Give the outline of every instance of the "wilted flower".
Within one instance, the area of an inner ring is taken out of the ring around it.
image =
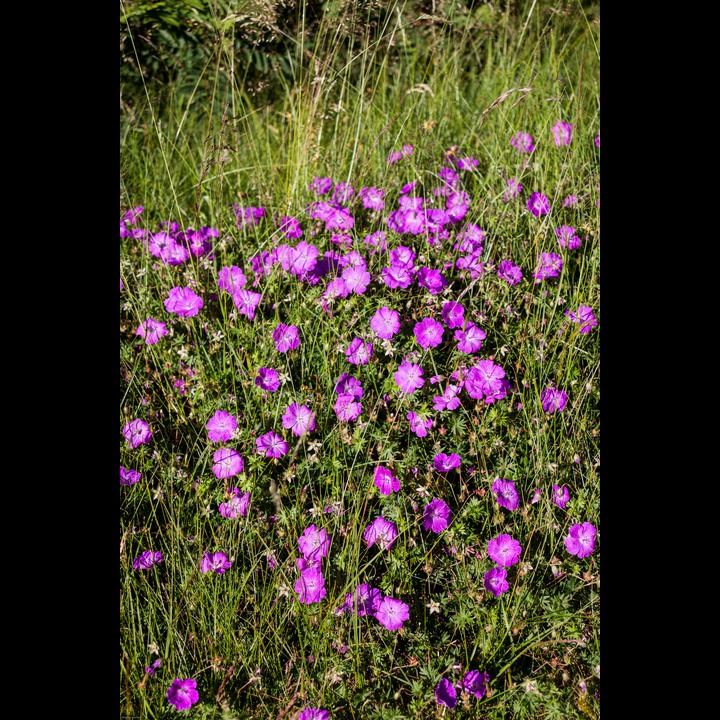
[[[566,485],[561,487],[555,484],[553,486],[553,501],[555,505],[561,509],[564,509],[567,503],[570,499],[569,491]]]

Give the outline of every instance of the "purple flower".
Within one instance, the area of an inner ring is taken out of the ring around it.
[[[157,668],[161,665],[162,661],[159,657],[149,665],[144,668],[145,673],[153,677]]]
[[[464,329],[459,329],[455,331],[454,338],[459,341],[457,346],[460,351],[467,354],[471,354],[478,351],[482,346],[482,341],[486,338],[486,334],[482,329],[471,322],[467,322]]]
[[[496,597],[498,597],[509,589],[509,584],[507,581],[507,573],[504,569],[495,567],[484,574],[484,586],[486,590]]]
[[[412,285],[414,278],[414,274],[413,269],[399,266],[384,267],[381,271],[381,276],[384,283],[392,289],[402,288],[405,289]]]
[[[145,551],[133,560],[133,568],[137,570],[148,569],[164,560],[163,555],[161,551]]]
[[[428,432],[434,425],[434,421],[432,418],[428,418],[423,415],[418,414],[413,411],[409,411],[406,416],[410,424],[410,430],[419,437],[423,437],[427,436]]]
[[[215,476],[219,479],[223,479],[235,476],[242,472],[244,468],[244,461],[236,450],[229,448],[221,448],[214,453],[213,458],[214,464],[212,469]]]
[[[375,470],[374,477],[374,483],[378,488],[381,494],[385,495],[389,495],[400,490],[400,481],[394,477],[390,470],[382,465],[378,465]]]
[[[401,628],[404,621],[409,619],[409,606],[397,599],[386,596],[380,603],[375,613],[375,617],[382,626],[389,630],[397,630]]]
[[[574,207],[578,201],[578,197],[572,194],[571,194],[564,198],[561,204],[562,207]]]
[[[295,349],[300,346],[299,332],[298,328],[293,325],[288,326],[280,322],[274,330],[272,335],[277,351],[283,353]]]
[[[330,716],[327,710],[323,709],[308,707],[301,712],[297,719],[298,720],[329,720]]]
[[[122,432],[130,448],[135,448],[142,444],[148,443],[152,436],[152,434],[147,423],[141,419],[135,419],[124,425]]]
[[[564,509],[567,503],[570,499],[569,491],[566,485],[561,487],[555,484],[553,486],[553,495],[552,495],[554,504],[561,509]]]
[[[394,374],[395,381],[402,392],[410,394],[424,385],[423,369],[420,365],[405,361],[399,365],[398,369]]]
[[[569,249],[577,249],[580,245],[581,242],[579,237],[575,234],[577,230],[572,226],[563,225],[555,229],[555,233],[557,237],[559,246],[563,248],[567,247]]]
[[[594,550],[597,530],[590,522],[584,522],[581,524],[575,524],[570,528],[569,535],[565,538],[564,543],[568,553],[575,555],[579,558],[583,558],[590,555]]]
[[[202,298],[195,293],[190,287],[174,287],[170,290],[168,298],[164,299],[164,305],[167,311],[181,316],[191,317],[197,315],[199,311],[204,305]]]
[[[467,171],[473,171],[473,169],[479,165],[479,160],[470,156],[459,159],[457,164],[459,169]]]
[[[353,340],[345,351],[345,354],[349,362],[354,365],[364,365],[368,363],[372,356],[373,352],[373,347],[371,343],[366,343],[360,338],[355,337]]]
[[[432,531],[436,533],[440,533],[448,527],[451,515],[451,511],[448,505],[440,499],[435,498],[424,507],[423,518],[423,526],[426,531]]]
[[[262,298],[262,294],[243,289],[241,289],[232,294],[233,303],[240,313],[246,315],[250,321],[254,320],[256,310]]]
[[[495,562],[504,567],[508,567],[519,562],[519,558],[522,548],[518,541],[506,534],[500,534],[495,538],[491,539],[488,543],[488,556]]]
[[[203,557],[200,569],[202,573],[206,573],[212,571],[218,574],[223,574],[233,565],[225,553],[221,552],[211,553],[207,552]]]
[[[547,196],[541,193],[536,192],[531,194],[530,198],[528,199],[527,206],[528,210],[536,217],[547,214],[550,209],[549,200]]]
[[[368,547],[371,547],[376,542],[381,550],[385,550],[390,548],[397,538],[398,532],[394,523],[380,516],[376,518],[373,522],[366,527],[363,537]]]
[[[315,177],[311,183],[310,188],[311,191],[320,196],[327,194],[330,190],[333,183],[331,177]]]
[[[294,435],[301,437],[315,428],[315,414],[305,405],[300,405],[293,403],[287,407],[285,414],[282,417],[282,423],[284,428],[291,430]]]
[[[265,207],[241,207],[237,204],[234,204],[234,209],[236,216],[237,225],[239,229],[244,229],[259,224],[265,213]]]
[[[350,422],[355,420],[362,414],[362,404],[350,393],[340,393],[334,405],[334,409],[339,420],[346,422]]]
[[[331,539],[325,529],[318,529],[315,524],[312,524],[305,529],[303,533],[298,539],[298,546],[305,560],[316,562],[320,562],[328,553]]]
[[[161,337],[168,334],[166,327],[166,323],[157,321],[150,317],[148,319],[140,324],[136,330],[136,334],[144,338],[146,345],[153,345],[157,343]]]
[[[566,123],[559,120],[551,129],[551,130],[556,146],[566,146],[570,144],[572,137],[572,132],[573,128],[572,124]]]
[[[209,420],[206,425],[208,432],[209,439],[214,442],[225,442],[231,439],[237,427],[238,422],[235,416],[223,410],[217,410],[213,416]]]
[[[349,394],[353,397],[359,399],[363,398],[363,390],[361,382],[354,377],[345,372],[343,372],[336,383],[334,390],[338,395]]]
[[[256,438],[257,453],[272,458],[279,458],[287,454],[288,450],[288,444],[284,441],[282,437],[273,431],[270,431]]]
[[[533,496],[531,500],[531,504],[534,504],[540,501],[541,497],[541,487],[540,489],[539,487],[535,489]]]
[[[186,710],[199,701],[199,694],[197,690],[197,683],[195,679],[191,678],[179,679],[181,678],[175,678],[167,692],[167,696],[168,702],[178,710]]]
[[[460,399],[457,397],[460,391],[460,386],[449,384],[446,388],[442,395],[433,397],[433,406],[436,411],[441,411],[453,410],[460,406]]]
[[[568,396],[566,392],[557,389],[552,387],[549,387],[541,392],[541,402],[544,411],[551,414],[557,411],[563,411],[566,405]]]
[[[559,254],[550,252],[543,252],[538,257],[538,264],[537,269],[532,273],[536,284],[545,279],[559,276],[563,266],[563,262],[562,258]]]
[[[359,195],[365,208],[371,210],[378,212],[382,211],[384,208],[384,200],[385,190],[372,187],[363,187],[360,191]]]
[[[464,324],[464,307],[460,304],[453,301],[449,301],[444,303],[441,313],[442,318],[448,328],[452,329],[462,327]]]
[[[132,485],[139,481],[141,477],[141,473],[137,470],[125,468],[122,464],[120,467],[120,484],[128,486]]]
[[[426,267],[421,267],[417,273],[418,285],[426,289],[432,295],[439,295],[448,285],[447,279],[443,276],[439,270]]]
[[[447,472],[460,466],[461,462],[461,456],[455,453],[448,455],[444,453],[437,453],[433,460],[433,465],[438,472]]]
[[[254,381],[255,385],[267,391],[274,392],[278,390],[280,385],[279,376],[276,370],[270,368],[260,367]]]
[[[383,339],[391,339],[399,331],[400,327],[399,315],[397,311],[393,310],[386,306],[382,306],[370,320],[370,326],[373,332],[379,337]]]
[[[283,232],[288,239],[296,239],[302,236],[302,231],[299,220],[293,217],[281,216],[279,219],[279,228],[281,232]]]
[[[245,287],[247,279],[241,268],[234,265],[223,267],[218,274],[218,279],[217,283],[220,289],[226,291],[231,295]]]
[[[356,294],[363,294],[366,290],[368,285],[371,281],[371,276],[364,267],[357,267],[347,266],[342,272],[342,279],[344,280],[347,290]]]
[[[447,678],[442,678],[435,689],[435,698],[438,704],[445,706],[451,709],[456,706],[457,700],[456,689]]]
[[[218,512],[224,517],[232,519],[237,519],[239,515],[245,517],[249,508],[250,492],[241,492],[239,488],[232,488],[230,491],[230,498],[225,502],[219,503]]]
[[[600,135],[598,135],[598,136],[594,138],[594,142],[596,146],[596,147],[600,148]]]
[[[501,366],[497,365],[491,360],[483,360],[478,362],[477,366],[468,370],[463,386],[470,396],[475,399],[480,399],[484,395],[491,396],[504,390],[504,386],[505,372]]]
[[[520,131],[510,139],[510,143],[518,152],[525,153],[531,153],[534,149],[532,136],[528,133]]]
[[[470,670],[465,675],[460,686],[462,691],[473,695],[478,698],[482,698],[486,693],[490,678],[489,674],[480,672],[475,670]]]
[[[507,188],[503,195],[503,201],[507,203],[508,202],[518,196],[523,189],[522,185],[516,177],[513,177],[507,180]]]
[[[317,566],[312,566],[302,571],[300,576],[294,584],[294,590],[300,597],[300,602],[306,604],[318,602],[326,596],[325,581],[321,569]]]
[[[493,484],[491,489],[496,494],[498,505],[512,511],[518,508],[519,504],[519,495],[514,481],[505,479],[497,478]]]
[[[443,333],[444,329],[441,323],[427,316],[414,325],[414,334],[418,343],[425,349],[436,347],[441,344],[443,337]]]
[[[356,608],[355,612],[358,616],[362,617],[367,615],[374,616],[379,606],[382,599],[382,595],[379,589],[373,588],[367,584],[360,584],[356,586],[354,597],[354,605],[350,606]]]
[[[512,286],[520,282],[523,276],[523,274],[520,267],[508,260],[504,260],[499,263],[497,275]]]
[[[580,324],[580,334],[587,334],[593,327],[597,326],[598,322],[590,306],[580,306],[576,312],[568,310],[565,311],[565,315],[569,317],[574,323]]]

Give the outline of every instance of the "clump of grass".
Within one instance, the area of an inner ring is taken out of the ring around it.
[[[199,694],[187,717],[297,717],[308,708],[326,709],[333,718],[432,718],[445,711],[465,717],[599,717],[599,544],[584,558],[568,552],[571,527],[588,522],[599,530],[599,334],[583,307],[599,322],[599,149],[598,26],[578,3],[556,8],[530,2],[515,15],[486,6],[439,2],[429,19],[407,23],[402,2],[381,13],[372,3],[334,4],[319,25],[309,53],[300,31],[287,61],[295,74],[270,102],[246,92],[233,44],[221,41],[193,93],[170,86],[161,113],[149,102],[121,124],[120,430],[140,419],[152,434],[120,439],[121,489],[121,714],[160,719],[175,714],[166,694],[174,679],[193,678]],[[354,604],[359,584],[407,606],[407,618],[393,631]],[[517,561],[506,567],[508,588],[496,596],[486,588],[485,575],[498,566],[490,541],[506,534],[521,546]],[[390,338],[380,338],[370,322],[383,306],[398,312],[399,328]],[[366,543],[367,528],[381,517],[398,532],[389,547]],[[293,404],[307,408],[315,424],[306,434],[294,435],[285,417]],[[312,525],[330,539],[325,554],[312,556],[297,542]],[[207,424],[220,410],[238,421],[223,440],[211,440]],[[436,499],[449,507],[449,524],[426,529],[424,508]],[[288,445],[276,458],[258,453],[258,439],[272,431]],[[462,691],[461,681],[473,669],[489,676],[481,698]],[[299,346],[279,351],[273,334],[280,324],[298,329]],[[203,305],[186,316],[168,301],[183,287]],[[423,385],[410,393],[399,370],[404,363],[423,367]],[[437,702],[436,689],[443,678],[458,690],[452,711]],[[309,565],[322,573],[322,593],[297,585]],[[555,145],[553,129],[559,121],[573,125],[570,144]],[[227,477],[217,462],[223,448],[242,458]],[[536,216],[527,207],[532,192],[546,196],[550,212]],[[496,480],[512,481],[518,497],[500,505]],[[261,368],[275,369],[279,386],[265,389],[255,382]],[[382,493],[374,477],[381,466],[401,485]],[[362,188],[382,189],[382,210],[365,206]],[[477,350],[460,345],[471,323],[484,334]],[[520,152],[510,142],[519,131],[533,136],[533,152]],[[523,277],[514,285],[498,273],[504,260],[518,267]],[[504,375],[490,386],[475,385],[487,367]],[[547,391],[567,394],[563,408],[551,413]],[[459,325],[447,318],[449,302],[465,310]],[[436,457],[459,455],[460,465],[445,469]],[[440,343],[422,331],[439,322]],[[551,258],[554,269],[538,274],[541,257]],[[569,502],[555,502],[556,489],[567,488]],[[357,359],[348,350],[359,345],[368,355]],[[207,571],[208,554],[224,572]],[[456,407],[441,411],[443,393]],[[508,180],[523,185],[514,198]]]

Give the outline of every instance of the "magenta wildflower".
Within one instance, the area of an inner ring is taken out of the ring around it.
[[[213,454],[213,472],[218,479],[223,479],[235,476],[242,472],[244,468],[244,461],[236,450],[229,448],[221,448]]]
[[[298,720],[329,720],[330,716],[328,711],[324,709],[308,707],[301,712],[297,719]]]
[[[423,349],[428,349],[432,347],[436,347],[441,344],[443,337],[443,333],[444,329],[442,324],[430,317],[426,317],[415,324],[413,332],[417,341]]]
[[[412,363],[408,361],[405,361],[399,365],[398,369],[394,374],[395,381],[402,392],[410,394],[424,385],[423,369],[420,365]]]
[[[522,185],[516,177],[513,177],[507,180],[507,188],[503,195],[503,201],[507,203],[508,202],[513,199],[516,198],[523,189]]]
[[[542,493],[541,492],[541,487],[540,489],[539,487],[535,489],[533,496],[531,500],[531,504],[534,504],[538,502],[541,498]]]
[[[151,438],[152,434],[147,423],[141,419],[135,419],[125,424],[122,431],[130,448],[135,448],[148,442]]]
[[[328,555],[331,538],[325,529],[318,529],[315,524],[312,524],[304,530],[302,535],[298,539],[298,546],[304,559],[310,561],[319,562]]]
[[[353,340],[345,351],[345,354],[349,362],[354,365],[366,365],[372,357],[373,351],[373,347],[371,343],[366,343],[360,338],[356,337]]]
[[[287,407],[282,417],[282,423],[284,428],[291,430],[294,435],[301,437],[315,428],[315,414],[305,405],[300,405],[293,403]]]
[[[399,331],[400,327],[399,315],[397,311],[383,305],[373,316],[370,321],[370,327],[377,336],[383,339],[391,339]]]
[[[282,323],[279,323],[274,330],[272,335],[275,346],[278,352],[284,353],[290,350],[293,350],[300,346],[299,329],[293,325],[288,326]]]
[[[380,516],[376,518],[373,522],[366,527],[363,536],[368,548],[376,543],[381,550],[389,549],[393,544],[398,536],[398,532],[394,523]]]
[[[489,396],[502,392],[504,388],[505,372],[503,368],[495,363],[491,360],[483,360],[478,362],[477,366],[469,369],[465,378],[463,387],[472,398],[479,399],[484,395]]]
[[[566,485],[561,487],[555,484],[553,486],[553,494],[552,496],[554,504],[561,509],[564,509],[567,503],[570,499],[569,491]]]
[[[518,152],[525,153],[530,153],[534,150],[533,137],[528,133],[520,131],[510,139],[510,143]]]
[[[157,343],[161,337],[168,334],[168,331],[164,322],[157,321],[150,317],[145,321],[141,323],[136,330],[136,334],[144,338],[146,345],[153,345]]]
[[[499,263],[497,273],[499,277],[511,285],[515,285],[521,281],[523,274],[520,267],[508,260],[504,260]]]
[[[478,698],[482,698],[486,693],[490,678],[489,674],[480,672],[475,670],[470,670],[465,675],[460,685],[462,691],[473,695]]]
[[[466,354],[471,354],[478,351],[482,346],[482,342],[486,337],[486,332],[472,322],[467,322],[464,329],[457,329],[454,334],[454,339],[458,340],[457,349]]]
[[[232,296],[233,302],[240,314],[246,315],[250,321],[254,320],[256,310],[262,298],[262,294],[243,289],[239,289]]]
[[[559,254],[550,252],[543,252],[538,257],[538,265],[533,274],[536,284],[545,279],[559,276],[563,267],[563,262],[562,258]]]
[[[227,291],[231,295],[245,287],[247,279],[241,268],[234,265],[223,267],[218,274],[218,279],[217,283],[220,289]]]
[[[414,272],[412,268],[390,265],[392,266],[382,268],[381,273],[382,280],[386,285],[392,289],[402,288],[404,289],[410,287],[414,280]]]
[[[282,437],[273,431],[270,431],[256,438],[257,453],[272,458],[279,458],[287,454],[288,450],[288,444],[284,441]]]
[[[458,396],[460,391],[460,386],[449,384],[445,389],[442,395],[433,397],[433,406],[436,411],[446,411],[453,410],[460,406],[460,400]]]
[[[382,626],[389,630],[397,630],[401,628],[404,621],[409,619],[409,606],[398,599],[396,599],[386,596],[380,603],[375,613],[375,617]]]
[[[285,237],[291,240],[293,239],[297,239],[302,236],[302,231],[300,222],[297,218],[285,216],[281,216],[278,222],[280,231],[284,233]]]
[[[144,668],[145,673],[153,677],[157,668],[162,664],[162,659],[158,658],[149,665]]]
[[[141,477],[141,473],[137,470],[125,468],[122,464],[120,467],[120,484],[130,486],[138,482]]]
[[[347,266],[342,272],[341,276],[345,283],[347,290],[356,294],[362,294],[366,291],[367,287],[371,281],[371,276],[364,267],[359,267]]]
[[[441,499],[435,498],[424,507],[423,518],[423,526],[426,531],[431,531],[439,533],[446,529],[450,523],[451,511],[448,505]]]
[[[240,516],[245,517],[249,508],[250,492],[241,492],[239,488],[232,488],[229,492],[231,497],[225,502],[219,503],[218,511],[221,516],[232,519],[236,519]]]
[[[351,595],[351,610],[354,606],[356,614],[360,617],[368,615],[373,616],[375,615],[382,599],[382,595],[379,589],[371,587],[369,584],[360,584],[356,586],[353,603]]]
[[[197,315],[199,311],[204,305],[202,298],[195,293],[190,287],[173,287],[169,292],[169,296],[163,301],[167,312],[176,314],[180,316],[191,317]]]
[[[224,574],[233,564],[229,559],[225,553],[221,552],[212,553],[208,552],[203,557],[200,570],[203,574],[211,571],[217,574]]]
[[[451,470],[459,467],[461,463],[461,456],[455,453],[448,455],[444,453],[437,453],[433,459],[433,464],[437,472],[448,472]]]
[[[594,143],[596,146],[596,147],[600,148],[600,135],[598,135],[598,136],[594,138]]]
[[[456,689],[450,681],[446,678],[442,678],[435,689],[435,698],[437,703],[451,709],[455,707],[457,703],[457,696]]]
[[[354,398],[356,397],[350,393],[340,393],[334,405],[334,409],[339,420],[346,422],[350,422],[355,420],[362,414],[362,404]]]
[[[192,678],[175,678],[167,692],[167,696],[168,702],[178,710],[186,710],[199,701],[199,694],[197,690],[197,681]]]
[[[349,394],[353,397],[359,399],[363,398],[363,390],[361,382],[354,377],[345,372],[343,372],[336,382],[334,390],[338,395]]]
[[[572,137],[573,125],[559,120],[551,129],[551,130],[556,146],[566,146],[570,144]]]
[[[233,205],[236,215],[237,227],[240,229],[245,229],[257,225],[265,215],[265,208],[252,206],[248,207],[241,207],[237,204]]]
[[[372,187],[363,187],[360,191],[359,195],[365,208],[374,211],[379,212],[384,209],[384,199],[385,191],[386,190]]]
[[[321,600],[326,597],[325,580],[320,568],[316,566],[312,566],[302,571],[300,576],[294,584],[294,590],[300,597],[300,602],[304,604],[312,604]]]
[[[164,560],[163,555],[161,551],[145,551],[133,560],[133,568],[137,570],[148,569]]]
[[[333,182],[330,177],[315,177],[311,183],[310,190],[315,194],[321,196],[327,194],[330,190],[332,186]]]
[[[217,410],[213,416],[208,421],[206,425],[209,439],[214,442],[226,442],[232,438],[238,424],[237,418],[233,415],[223,410]]]
[[[541,402],[544,411],[551,414],[557,411],[563,411],[566,405],[568,396],[566,392],[552,387],[548,387],[541,392]]]
[[[479,160],[471,156],[467,156],[459,159],[457,164],[459,169],[467,171],[473,171],[475,167],[479,166]]]
[[[393,492],[398,492],[401,485],[399,479],[395,478],[389,469],[381,465],[378,465],[375,470],[374,477],[374,483],[378,488],[381,494],[385,495],[389,495]]]
[[[278,390],[280,385],[279,376],[276,370],[270,368],[260,367],[254,381],[255,385],[266,391],[274,392]]]
[[[462,327],[465,321],[464,316],[464,307],[460,304],[453,301],[444,302],[441,314],[442,318],[448,328],[452,329]]]
[[[520,499],[514,481],[505,479],[497,478],[491,488],[497,497],[498,505],[512,511],[518,508]]]
[[[541,193],[533,192],[528,200],[527,205],[528,210],[536,217],[547,214],[550,211],[549,198]]]
[[[562,207],[574,207],[578,201],[578,197],[572,194],[571,194],[564,198],[561,204]]]
[[[498,597],[509,589],[509,584],[507,581],[507,573],[504,569],[495,567],[484,574],[484,588],[489,592],[496,597]]]
[[[421,414],[418,414],[413,411],[408,411],[407,416],[406,416],[410,424],[410,430],[419,437],[423,437],[427,436],[428,432],[434,425],[434,420]]]
[[[567,247],[569,249],[577,249],[581,243],[580,239],[576,234],[576,229],[572,226],[563,225],[555,229],[555,232],[559,246],[563,248]]]
[[[504,567],[508,567],[519,562],[520,554],[522,550],[520,543],[509,535],[505,534],[500,534],[495,538],[491,539],[488,543],[488,556],[495,562]]]
[[[581,524],[575,524],[571,527],[568,535],[564,541],[567,552],[580,558],[583,558],[590,555],[595,550],[595,542],[597,531],[595,527],[589,522],[584,522]]]
[[[565,315],[569,317],[574,323],[580,324],[580,334],[587,334],[593,327],[597,326],[598,322],[590,306],[580,306],[576,312],[568,310],[565,311]]]
[[[448,285],[447,279],[443,276],[439,270],[423,267],[418,270],[417,277],[419,286],[425,288],[432,295],[439,295]]]

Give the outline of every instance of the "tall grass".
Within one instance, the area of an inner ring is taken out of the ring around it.
[[[274,91],[250,82],[228,18],[245,11],[243,2],[217,4],[216,35],[202,72],[153,88],[122,112],[120,210],[144,207],[131,226],[141,232],[120,238],[120,427],[139,417],[150,425],[152,439],[132,449],[119,434],[119,464],[142,473],[138,483],[120,486],[120,715],[157,719],[177,715],[165,696],[174,678],[195,678],[200,700],[184,713],[189,718],[295,718],[305,707],[326,708],[332,718],[481,718],[600,717],[600,546],[580,560],[563,545],[571,526],[588,521],[599,529],[599,326],[585,333],[564,312],[590,305],[600,321],[599,300],[599,9],[587,3],[380,3],[329,2],[310,43],[304,32],[303,4],[297,4],[297,33],[273,76]],[[286,238],[275,218],[297,217],[306,242],[342,257],[354,249],[363,256],[372,279],[366,291],[322,304],[333,270],[314,284],[274,265],[266,276],[252,272],[253,257],[300,241]],[[479,161],[473,171],[457,171],[470,202],[467,215],[439,242],[388,227],[406,182],[433,207],[443,207],[441,169],[468,155]],[[504,398],[488,403],[461,390],[459,409],[440,412],[432,404],[455,373],[480,359],[501,365],[510,386]],[[353,186],[351,248],[333,242],[329,230],[307,213],[316,176]],[[323,565],[327,595],[315,604],[298,602],[298,537],[313,523],[333,538]],[[465,355],[446,326],[440,346],[423,349],[413,329],[426,316],[442,322],[442,306],[455,301],[486,334],[479,352]],[[172,266],[151,253],[142,240],[172,221],[184,232],[213,227],[212,252]],[[399,631],[386,630],[374,617],[336,611],[361,582],[409,605],[409,618]],[[393,290],[381,280],[392,248],[412,247],[416,266],[441,270],[449,285],[437,296],[418,284]],[[489,540],[505,533],[520,541],[521,560],[508,569],[509,590],[496,598],[484,588]],[[230,294],[217,286],[221,268],[241,267],[249,288],[263,296],[253,321],[239,312]],[[459,691],[453,710],[437,704],[434,690],[443,676],[455,684],[473,668],[489,675],[488,692],[480,699]],[[362,414],[350,423],[338,420],[336,382],[345,372],[363,383]],[[482,271],[475,277],[455,264],[463,254],[456,246],[468,222],[483,228]],[[205,304],[194,318],[170,314],[164,303],[172,288],[190,286]],[[282,426],[282,417],[291,402],[308,405],[316,415],[316,428],[299,439]],[[364,528],[379,515],[395,523],[399,537],[388,551],[364,543]],[[401,331],[386,344],[372,333],[369,320],[384,304],[399,311]],[[433,497],[445,500],[452,512],[452,524],[439,534],[423,529],[423,508]],[[424,367],[425,385],[413,394],[401,393],[393,376],[405,357]],[[235,448],[245,461],[242,473],[222,481],[213,472],[213,454],[221,447]],[[226,443],[211,442],[206,425],[218,409],[238,417],[237,433]],[[272,429],[286,439],[289,454],[274,460],[257,454],[255,439]],[[217,513],[232,487],[251,494],[247,515],[232,520]],[[521,498],[517,510],[501,509],[491,488],[497,478],[514,480]],[[533,273],[542,252],[556,252],[564,259],[560,276],[534,282]],[[271,335],[279,322],[300,328],[300,347],[278,353]],[[356,336],[374,344],[368,365],[350,365],[344,351]],[[377,465],[388,467],[401,482],[401,491],[383,496],[372,482]],[[356,197],[361,187],[385,188],[385,211],[373,214]],[[149,317],[167,323],[168,334],[147,345],[135,330]],[[551,385],[569,394],[562,412],[544,412],[540,395]],[[203,555],[222,551],[233,564],[224,575],[200,571]],[[260,367],[278,369],[282,381],[278,392],[264,392],[253,382]],[[264,206],[266,215],[257,225],[239,228],[236,209]],[[411,410],[435,421],[425,438],[412,433],[406,415]],[[559,247],[555,228],[573,225],[581,242],[577,250]],[[552,211],[536,218],[525,205],[533,191],[547,195]],[[433,469],[439,452],[460,454],[462,465],[446,474]],[[524,279],[512,286],[496,274],[506,258],[522,269]],[[532,134],[536,150],[520,154],[509,141],[519,130]],[[573,124],[573,139],[557,147],[551,130],[558,120]],[[148,550],[162,553],[162,562],[146,570],[133,569],[133,560]],[[376,251],[364,238],[380,229],[386,232],[387,252]],[[552,501],[553,485],[568,487],[570,500],[563,510]],[[507,180],[515,176],[524,187],[519,196],[506,202]],[[413,152],[390,164],[385,156],[412,144]],[[577,205],[562,207],[569,194],[578,197]],[[153,675],[144,670],[160,658]]]

